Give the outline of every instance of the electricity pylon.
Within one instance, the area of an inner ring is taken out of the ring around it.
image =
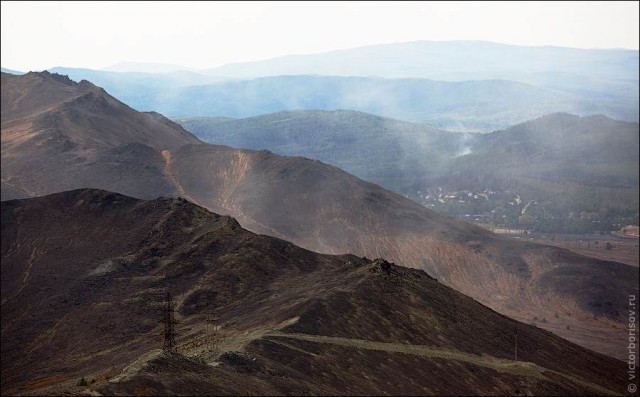
[[[164,339],[163,350],[167,352],[175,352],[176,347],[176,343],[175,339],[176,335],[175,330],[175,325],[177,322],[174,316],[174,304],[171,298],[171,295],[169,291],[167,291],[166,296],[166,305],[163,311],[164,335]]]
[[[213,311],[208,311],[206,314],[205,336],[207,344],[212,352],[217,353],[218,351],[218,333],[219,327],[215,323],[215,319],[216,321],[215,315]]]

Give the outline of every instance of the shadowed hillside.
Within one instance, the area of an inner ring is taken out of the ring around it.
[[[546,331],[510,320],[435,280],[422,271],[395,266],[383,260],[372,261],[350,255],[338,256],[319,255],[275,238],[257,235],[242,229],[234,219],[217,215],[182,199],[139,200],[106,191],[83,189],[31,199],[2,202],[2,394],[58,394],[96,389],[103,394],[387,394],[555,394],[570,395],[623,393],[627,375],[618,369],[623,363],[566,341]],[[156,350],[162,342],[161,310],[166,289],[175,297],[179,354],[162,354]],[[206,313],[214,310],[220,327],[217,353],[202,346]],[[518,364],[513,363],[516,328],[518,335]],[[89,383],[86,387],[75,385],[82,377]]]
[[[299,157],[282,157],[266,151],[254,151],[204,144],[175,124],[159,115],[137,113],[93,86],[73,83],[57,75],[44,73],[21,76],[3,75],[3,104],[31,100],[35,103],[32,115],[18,116],[8,111],[2,120],[2,169],[3,195],[38,196],[84,186],[112,189],[141,198],[165,195],[178,195],[223,215],[232,215],[245,227],[253,231],[285,239],[305,248],[324,253],[382,257],[405,266],[423,269],[440,280],[502,313],[530,322],[537,322],[562,336],[609,354],[620,354],[617,349],[625,338],[624,325],[628,294],[637,291],[638,268],[581,256],[558,248],[519,242],[501,238],[481,228],[437,214],[410,200],[323,163]],[[75,99],[41,105],[39,101],[13,93],[38,92],[38,86],[51,87],[69,94],[43,92],[42,98],[70,97]],[[49,140],[48,130],[58,138]],[[89,94],[81,94],[89,87]]]

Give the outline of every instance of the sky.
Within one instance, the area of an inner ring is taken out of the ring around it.
[[[41,70],[56,66],[94,68],[99,69],[121,62],[147,62],[175,64],[195,69],[206,69],[229,63],[260,60],[284,55],[315,53],[368,45],[421,40],[484,40],[507,44],[539,46],[544,45],[581,48],[622,48],[639,50],[639,2],[343,2],[25,2],[1,1],[1,66],[21,71]]]

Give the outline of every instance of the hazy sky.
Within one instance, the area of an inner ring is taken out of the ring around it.
[[[169,63],[200,69],[215,67],[226,63],[264,59],[289,54],[311,53],[374,44],[421,40],[482,40],[521,45],[549,45],[584,48],[639,48],[639,2],[316,2],[77,2],[3,2],[1,6],[1,66],[24,71],[43,69],[56,66],[100,68],[124,61]]]

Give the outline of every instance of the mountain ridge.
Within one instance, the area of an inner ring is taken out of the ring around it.
[[[449,215],[482,214],[494,222],[501,222],[500,215],[494,216],[489,211],[499,209],[501,213],[514,215],[508,227],[530,228],[537,225],[547,231],[553,229],[542,209],[531,205],[543,205],[557,220],[557,228],[565,230],[577,227],[586,232],[617,229],[615,225],[625,218],[633,221],[637,217],[633,202],[637,203],[638,159],[638,124],[619,121],[603,116],[579,116],[566,113],[554,113],[501,130],[480,134],[450,132],[355,111],[306,111],[301,110],[275,113],[243,119],[180,118],[175,120],[206,142],[253,149],[268,149],[282,155],[301,155],[335,165],[359,177],[377,184]],[[599,221],[594,225],[576,224],[567,217],[572,213],[597,213],[589,219]],[[532,204],[527,208],[540,222],[518,225],[518,218],[527,202]],[[571,183],[575,188],[559,190],[558,183]],[[516,195],[525,203],[509,204]],[[452,202],[442,196],[457,196],[456,202]],[[611,208],[615,212],[599,211],[603,208]],[[518,204],[518,213],[512,209],[514,204]]]
[[[310,75],[261,77],[249,80],[221,82],[216,84],[181,88],[177,91],[159,92],[157,96],[148,96],[134,106],[141,110],[152,109],[174,117],[203,116],[248,117],[285,110],[310,109],[324,110],[351,109],[412,122],[424,123],[437,128],[453,130],[483,131],[492,126],[504,126],[558,109],[570,110],[583,108],[580,98],[574,98],[571,94],[561,93],[523,83],[504,80],[484,80],[460,82],[448,82],[420,79],[392,79]],[[507,99],[511,110],[506,113]],[[479,102],[482,110],[477,109]],[[197,97],[199,101],[192,101]]]
[[[599,63],[606,62],[618,62],[617,66],[627,71],[635,69],[636,73],[625,73],[632,78],[637,78],[638,62],[637,56],[638,50],[594,49],[585,49],[549,46],[522,46],[480,41],[430,41],[424,40],[366,46],[311,54],[289,55],[260,61],[235,63],[209,69],[208,72],[227,74],[245,77],[267,75],[265,71],[251,71],[252,67],[257,70],[262,67],[273,75],[291,74],[356,75],[374,75],[392,77],[413,77],[434,78],[442,80],[444,75],[459,81],[455,76],[483,76],[487,78],[504,76],[506,71],[518,70],[520,75],[527,72],[552,70],[579,74],[590,67],[606,78],[619,78],[620,74],[608,71]],[[396,65],[383,61],[366,63],[362,61],[374,56],[387,61],[395,59]],[[452,71],[447,74],[433,75],[439,70]],[[396,71],[394,76],[389,71],[405,69],[404,73]],[[501,59],[501,63],[496,63],[495,59]],[[501,54],[501,58],[496,58],[496,54]],[[474,65],[466,68],[462,65]]]
[[[542,325],[563,336],[612,355],[625,337],[621,331],[627,302],[620,291],[637,289],[637,268],[580,256],[561,249],[503,238],[476,226],[439,215],[408,199],[320,162],[301,158],[281,157],[267,151],[242,150],[202,143],[183,129],[178,129],[158,115],[138,114],[122,105],[105,107],[75,106],[73,114],[54,112],[51,120],[63,120],[65,128],[57,128],[57,135],[34,130],[29,118],[16,117],[11,126],[2,128],[2,196],[10,196],[22,188],[22,196],[35,196],[83,187],[101,188],[142,198],[179,195],[222,215],[232,215],[244,226],[256,232],[283,238],[304,248],[327,254],[351,253],[362,256],[379,257],[411,267],[423,269],[446,284],[462,291],[502,313],[529,322],[554,310],[562,311]],[[114,140],[105,143],[88,138],[100,132]],[[3,100],[11,101],[11,92],[3,82]],[[579,327],[583,332],[565,329],[567,325]],[[144,132],[153,133],[153,141],[147,141]],[[18,77],[16,81],[30,82],[31,77]],[[591,340],[583,340],[584,335],[597,335]],[[109,97],[104,101],[118,103],[116,99]],[[152,131],[138,128],[153,126]],[[587,331],[592,326],[598,333]],[[564,284],[570,278],[569,288]]]
[[[372,261],[351,255],[329,256],[307,251],[285,241],[244,231],[233,218],[218,215],[181,198],[162,198],[145,201],[102,190],[80,189],[34,198],[2,202],[2,393],[15,394],[63,393],[78,389],[77,378],[95,379],[83,392],[97,391],[102,394],[173,393],[218,394],[222,389],[233,394],[256,393],[425,393],[444,394],[470,392],[483,394],[540,393],[552,391],[563,394],[610,393],[622,392],[626,375],[611,369],[622,362],[588,350],[535,327],[516,322],[485,307],[418,270],[397,266],[379,258]],[[181,354],[159,355],[151,349],[161,346],[162,325],[158,323],[166,289],[171,291],[176,302],[177,332]],[[205,337],[205,313],[215,309],[221,329],[218,355],[190,345]],[[515,328],[519,336],[518,364],[512,362]],[[380,365],[402,371],[380,371]]]

